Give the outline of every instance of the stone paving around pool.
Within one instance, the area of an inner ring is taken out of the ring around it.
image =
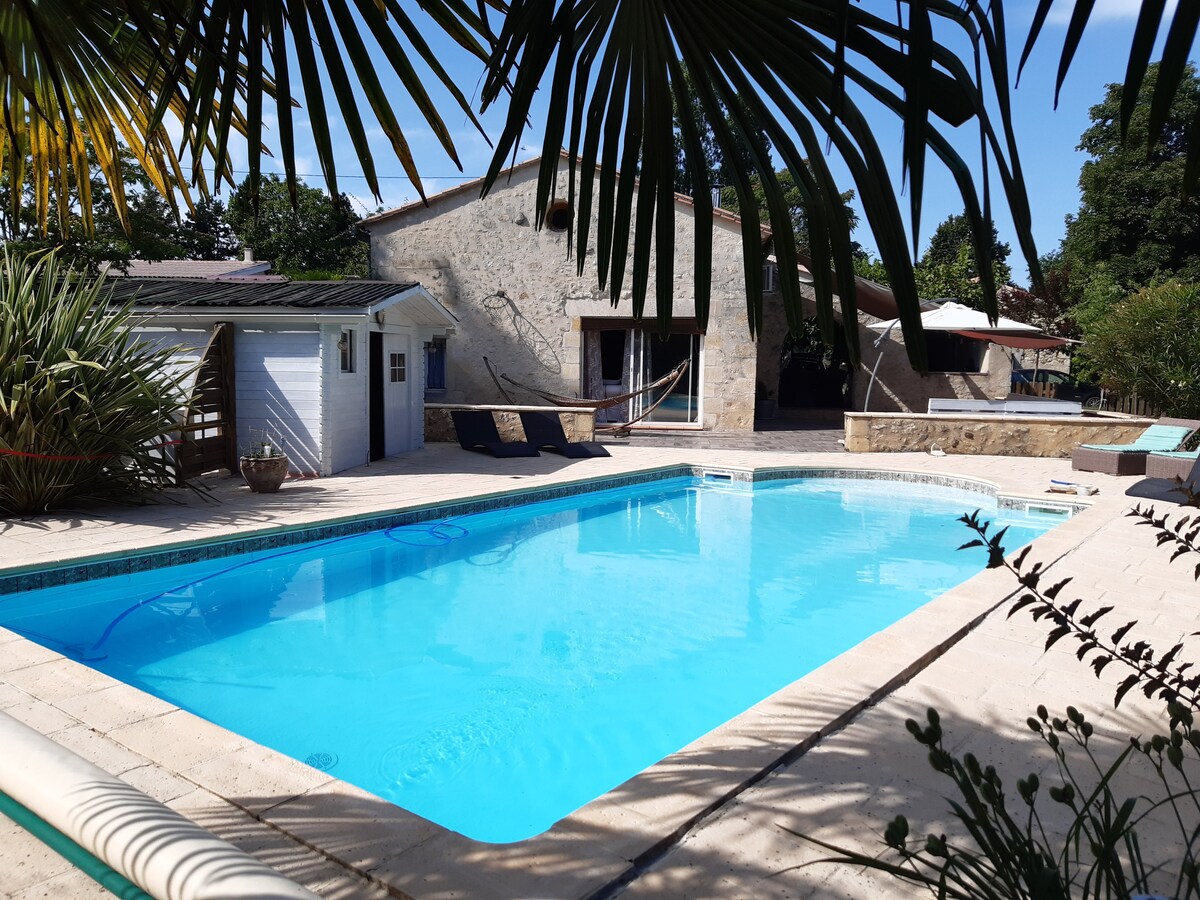
[[[1097,682],[1065,643],[1043,654],[1045,631],[1022,613],[1009,620],[995,605],[1015,587],[1004,572],[984,572],[590,805],[539,838],[511,845],[476,844],[0,629],[0,708],[327,897],[507,897],[807,897],[922,896],[919,892],[846,866],[806,865],[820,855],[783,828],[878,853],[883,824],[901,810],[910,815],[916,834],[948,830],[945,780],[934,774],[902,724],[932,704],[941,711],[953,750],[971,749],[1000,768],[1011,791],[1017,777],[1038,770],[1047,783],[1053,768],[1023,724],[1039,701],[1058,712],[1072,702],[1094,719],[1104,752],[1115,754],[1129,735],[1158,732],[1158,705],[1132,693],[1113,711],[1114,666]],[[748,468],[782,466],[899,470],[982,479],[1011,494],[1053,501],[1044,491],[1051,478],[1074,480],[1068,461],[998,457],[804,453],[615,446],[612,458],[568,461],[547,454],[537,459],[495,460],[439,444],[329,479],[289,482],[278,495],[254,495],[231,478],[210,479],[213,501],[181,494],[181,502],[0,522],[0,575],[82,558],[108,557],[458,499],[684,464]],[[1119,608],[1112,618],[1140,618],[1139,634],[1164,649],[1197,629],[1200,590],[1184,560],[1170,566],[1149,529],[1122,514],[1149,496],[1164,512],[1175,505],[1164,484],[1089,474],[1079,479],[1100,487],[1091,507],[1036,541],[1032,555],[1077,578],[1071,589]],[[89,897],[104,895],[52,852],[0,816],[0,898]],[[783,752],[805,751],[763,778],[760,772]],[[978,619],[979,624],[946,649],[946,642]],[[1153,833],[1143,837],[1143,848],[1157,847]]]

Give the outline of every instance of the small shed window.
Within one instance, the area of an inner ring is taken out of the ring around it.
[[[426,389],[431,390],[444,390],[446,386],[446,342],[444,338],[435,338],[424,346],[425,353]]]
[[[340,371],[344,373],[354,373],[356,369],[356,346],[355,335],[353,331],[346,330],[341,332],[337,345],[340,355]]]
[[[773,293],[776,289],[776,278],[777,270],[775,264],[769,263],[764,263],[762,267],[762,289],[763,293]]]
[[[406,381],[406,354],[402,353],[390,353],[390,381],[394,383]]]

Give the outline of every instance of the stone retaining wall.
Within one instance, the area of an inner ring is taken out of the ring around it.
[[[1083,416],[1066,417],[881,413],[846,413],[845,418],[845,450],[853,452],[928,452],[934,443],[948,454],[961,454],[1069,458],[1076,447],[1083,443],[1130,443],[1154,421],[1148,419]]]
[[[483,405],[454,404],[425,404],[425,442],[458,442],[449,412],[454,409],[491,411],[501,437],[505,440],[525,440],[519,417],[519,413],[523,411],[558,413],[568,440],[575,441],[591,441],[595,439],[595,412],[589,408],[541,406]]]

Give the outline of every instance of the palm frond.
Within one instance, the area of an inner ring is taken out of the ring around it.
[[[737,145],[747,147],[754,172],[734,172],[733,180],[743,218],[743,252],[750,332],[757,334],[762,324],[761,269],[763,246],[751,174],[761,183],[778,252],[785,310],[790,322],[797,317],[801,298],[790,220],[774,171],[768,141],[790,171],[804,198],[822,328],[831,332],[834,295],[841,297],[843,317],[856,315],[849,225],[821,144],[827,139],[850,169],[897,298],[910,356],[921,367],[924,361],[910,239],[872,129],[858,104],[864,96],[881,99],[906,127],[903,158],[914,218],[920,215],[927,151],[951,166],[980,245],[987,244],[988,185],[977,186],[935,121],[953,126],[977,120],[984,145],[1001,172],[1000,184],[1020,219],[1027,207],[1007,106],[990,117],[986,97],[1006,94],[1007,84],[984,82],[1008,71],[992,55],[1003,51],[1003,21],[975,1],[902,0],[897,18],[885,18],[855,4],[768,0],[513,0],[498,26],[482,96],[485,109],[510,91],[508,113],[484,187],[491,188],[520,139],[538,84],[550,86],[539,185],[539,218],[556,184],[560,147],[580,163],[580,210],[574,247],[581,264],[590,236],[590,211],[596,210],[596,256],[601,284],[616,301],[625,286],[626,257],[631,253],[634,315],[645,310],[649,251],[657,252],[656,305],[660,323],[671,315],[674,272],[662,262],[674,256],[673,193],[667,189],[665,120],[672,107],[698,106],[727,157]],[[690,125],[679,124],[691,184],[707,185],[700,144]],[[711,259],[712,219],[706,197],[696,196],[697,260]],[[706,276],[695,282],[695,313],[703,329],[711,301],[711,283]],[[970,73],[954,50],[964,38],[977,48],[983,61]],[[1037,267],[1032,240],[1020,241],[1032,267]]]
[[[90,223],[87,153],[89,144],[112,193],[119,218],[128,227],[118,144],[124,143],[155,186],[173,203],[175,186],[183,187],[185,201],[191,203],[184,185],[174,185],[179,163],[163,120],[152,115],[159,100],[165,110],[178,114],[185,108],[182,83],[170,78],[165,60],[175,40],[171,25],[182,12],[175,0],[165,0],[153,11],[146,7],[134,14],[117,4],[92,0],[44,0],[0,6],[0,101],[3,105],[3,126],[0,130],[0,172],[7,171],[16,184],[30,177],[38,218],[44,230],[50,210],[51,182],[57,196],[61,230],[68,231],[70,203],[64,202],[73,186],[79,191],[79,204],[85,226]],[[20,191],[13,191],[14,204],[20,201]]]
[[[32,179],[37,215],[44,228],[50,210],[49,191],[76,192],[85,227],[89,224],[90,207],[83,163],[89,146],[109,187],[120,219],[128,228],[119,147],[126,144],[157,190],[173,204],[177,189],[190,208],[192,188],[209,192],[205,166],[211,164],[213,183],[231,182],[230,142],[239,133],[248,141],[252,191],[257,187],[263,153],[272,152],[264,137],[264,106],[273,99],[279,124],[279,152],[291,192],[296,189],[294,106],[307,105],[318,155],[330,194],[338,193],[328,113],[337,109],[376,199],[380,191],[366,119],[356,99],[360,90],[390,147],[423,197],[424,191],[403,129],[374,62],[383,57],[452,161],[461,168],[451,133],[413,64],[421,62],[474,126],[480,126],[466,99],[400,0],[30,0],[0,4],[0,102],[4,103],[0,143],[0,172]],[[480,61],[488,56],[481,39],[488,29],[478,10],[460,0],[422,0],[422,13]],[[182,140],[174,145],[168,129],[173,122],[182,125]],[[56,204],[65,230],[68,202]]]

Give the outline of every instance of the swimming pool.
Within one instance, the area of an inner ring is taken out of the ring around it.
[[[529,837],[980,570],[981,554],[953,552],[968,536],[955,517],[976,507],[1007,521],[1012,549],[1061,520],[999,513],[990,497],[967,491],[892,482],[824,479],[767,482],[754,487],[675,479],[459,518],[0,597],[0,623],[87,664],[476,839],[501,842]]]

